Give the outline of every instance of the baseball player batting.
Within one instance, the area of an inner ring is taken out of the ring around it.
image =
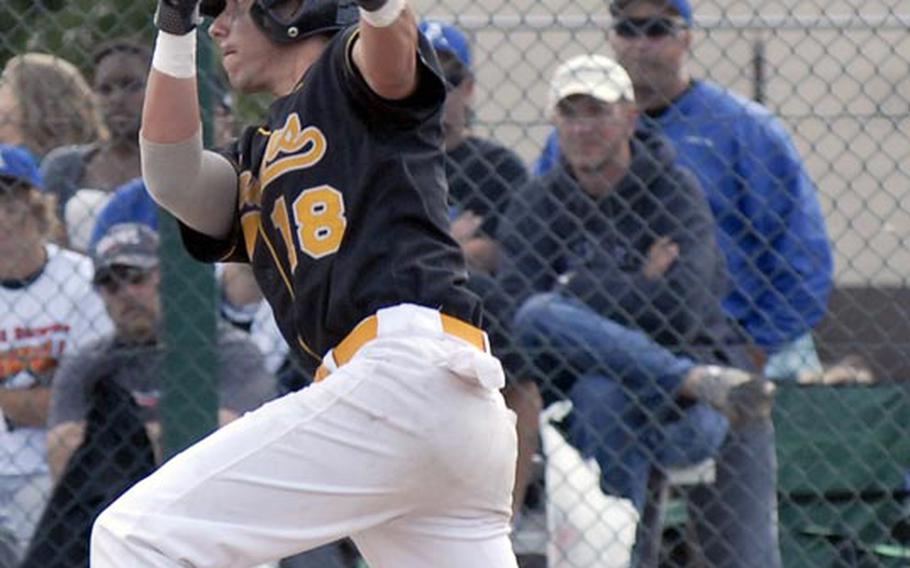
[[[405,0],[232,0],[221,1],[159,0],[156,21],[159,32],[147,87],[141,134],[143,174],[156,200],[178,217],[186,247],[198,260],[249,261],[287,341],[315,370],[316,384],[251,412],[180,454],[109,507],[94,524],[91,551],[93,567],[248,567],[351,536],[372,568],[516,567],[508,536],[516,450],[514,417],[502,400],[503,373],[479,327],[479,301],[466,291],[463,258],[448,232],[440,111],[446,93],[436,59]],[[195,66],[196,31],[200,10],[215,19],[209,31],[223,54],[223,65],[235,90],[269,93],[275,97],[265,124],[246,130],[230,149],[219,154],[202,150]]]

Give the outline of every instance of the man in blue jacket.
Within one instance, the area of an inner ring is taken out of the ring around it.
[[[551,172],[530,182],[512,202],[503,223],[502,243],[508,258],[500,280],[505,296],[521,302],[513,323],[512,333],[533,359],[547,396],[567,396],[574,406],[568,439],[586,456],[599,462],[604,492],[629,499],[642,514],[647,510],[649,479],[659,484],[669,468],[690,466],[716,456],[718,474],[714,484],[692,494],[693,516],[710,566],[765,568],[780,566],[775,535],[775,477],[773,431],[769,420],[772,385],[764,378],[739,370],[750,366],[743,336],[729,325],[720,304],[728,286],[723,257],[716,245],[713,217],[693,175],[676,165],[672,146],[657,132],[635,128],[637,113],[631,81],[621,66],[603,56],[580,56],[561,65],[553,79],[549,106],[566,154]],[[639,530],[637,567],[654,565],[652,543],[658,541],[659,519],[646,517]]]
[[[692,42],[692,9],[687,0],[614,0],[610,6],[614,27],[609,39],[619,63],[625,67],[632,79],[643,126],[656,128],[670,139],[678,151],[678,163],[692,170],[698,177],[717,222],[717,240],[725,255],[733,287],[724,302],[725,311],[747,331],[755,344],[759,361],[766,361],[765,374],[773,379],[794,378],[801,372],[817,372],[822,370],[810,332],[824,316],[833,282],[832,253],[816,191],[786,130],[769,110],[708,81],[694,79],[686,66]],[[560,153],[557,136],[552,135],[535,168],[539,174],[552,168]]]

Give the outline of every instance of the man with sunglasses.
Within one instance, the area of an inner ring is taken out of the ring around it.
[[[157,452],[159,427],[156,417],[160,376],[157,371],[163,352],[158,341],[161,328],[160,282],[157,232],[138,222],[113,225],[93,249],[94,273],[93,282],[114,325],[114,332],[67,359],[57,374],[53,393],[50,419],[49,450],[51,469],[55,477],[61,476],[71,452],[82,440],[87,401],[85,397],[96,380],[113,380],[131,392],[145,414],[150,436]],[[247,335],[222,323],[218,326],[219,388],[221,399],[219,418],[222,426],[275,396],[275,380],[265,369],[263,356]]]
[[[502,213],[506,208],[511,195],[527,181],[528,173],[524,164],[514,152],[492,140],[480,137],[471,133],[472,108],[475,86],[471,48],[463,32],[453,25],[434,20],[428,20],[420,23],[420,30],[435,48],[446,83],[447,93],[442,115],[445,140],[446,168],[452,219],[452,233],[461,246],[471,272],[489,275],[496,272],[499,262],[499,247],[493,238]]]
[[[165,352],[160,342],[161,320],[158,233],[141,223],[123,223],[111,226],[93,249],[94,276],[92,280],[114,325],[115,330],[67,356],[55,376],[48,421],[48,460],[57,485],[52,501],[56,508],[53,514],[44,514],[38,533],[48,540],[32,543],[29,553],[30,566],[87,565],[91,522],[101,509],[138,478],[129,475],[138,465],[145,468],[140,478],[148,474],[146,457],[139,450],[151,449],[153,462],[161,462],[159,406],[162,382],[161,369]],[[222,322],[217,327],[217,366],[218,420],[223,426],[275,397],[276,380],[265,368],[263,356],[248,335]],[[125,418],[114,413],[133,413],[147,437],[140,442],[120,441],[124,447],[102,447],[102,455],[109,455],[107,463],[99,463],[98,451],[104,426]],[[109,407],[111,399],[103,394],[116,390],[133,402]],[[100,475],[111,488],[99,488],[93,478]],[[130,454],[134,442],[138,451]]]
[[[697,175],[717,223],[718,242],[725,255],[732,288],[723,303],[727,316],[742,326],[756,346],[755,358],[770,379],[794,378],[801,372],[820,368],[810,332],[823,316],[833,281],[831,249],[816,191],[788,134],[780,122],[766,109],[709,81],[692,78],[687,65],[692,43],[692,10],[687,0],[615,0],[610,7],[615,26],[609,40],[618,59],[626,68],[633,81],[643,127],[657,129],[671,139],[678,153],[677,162]],[[727,506],[736,508],[739,522],[721,528],[718,538],[703,537],[706,556],[713,566],[780,566],[774,518],[776,514],[774,476],[748,489],[744,486]],[[774,432],[770,423],[758,424],[741,436],[739,445],[725,448],[749,470],[774,472]],[[538,172],[550,168],[559,154],[558,141],[553,137],[537,165]],[[716,506],[706,514],[707,522],[722,509]],[[733,475],[733,471],[721,469],[718,478]],[[717,488],[705,487],[697,491],[711,491]]]
[[[833,263],[830,243],[815,188],[787,131],[769,110],[707,80],[692,78],[688,66],[692,43],[692,10],[687,0],[616,0],[609,6],[614,22],[610,42],[618,60],[628,71],[633,80],[643,125],[658,129],[671,139],[678,152],[678,163],[697,174],[718,224],[718,239],[726,257],[733,288],[723,304],[728,315],[742,326],[755,344],[754,357],[764,365],[764,373],[772,379],[796,379],[800,374],[822,371],[811,332],[824,316],[833,282]],[[552,135],[534,169],[538,174],[551,169],[559,154],[558,140]]]

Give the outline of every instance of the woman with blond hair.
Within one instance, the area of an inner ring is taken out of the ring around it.
[[[41,158],[54,148],[65,145],[90,143],[107,137],[107,132],[100,115],[93,90],[77,67],[62,58],[42,53],[27,53],[11,57],[0,75],[0,142],[23,146]]]

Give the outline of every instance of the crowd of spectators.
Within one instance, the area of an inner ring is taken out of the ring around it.
[[[823,370],[811,334],[824,315],[833,283],[832,253],[815,187],[783,125],[769,110],[688,71],[693,15],[688,0],[613,0],[609,42],[616,60],[593,53],[561,61],[550,80],[548,101],[539,101],[554,126],[532,175],[513,150],[472,130],[476,63],[467,37],[451,23],[423,21],[419,27],[435,48],[448,92],[442,118],[453,237],[464,252],[471,287],[484,301],[491,343],[507,370],[506,400],[518,417],[519,453],[513,509],[517,520],[531,499],[540,409],[557,400],[570,400],[574,409],[564,424],[566,438],[583,456],[597,461],[602,492],[631,501],[641,518],[632,566],[655,567],[669,470],[714,460],[716,479],[688,493],[690,512],[701,556],[712,566],[776,568],[781,565],[777,536],[775,445],[771,413],[775,381],[819,376]],[[0,519],[0,566],[46,567],[87,565],[87,536],[94,514],[160,463],[161,315],[158,264],[158,211],[140,176],[138,134],[150,49],[142,44],[118,39],[94,52],[91,82],[66,60],[33,52],[11,58],[0,76]],[[222,320],[215,337],[219,424],[310,381],[290,358],[252,274],[242,265],[220,265],[216,271]],[[218,96],[218,143],[228,143],[234,131],[232,100]],[[342,550],[329,549],[285,563],[286,567],[348,563]]]

